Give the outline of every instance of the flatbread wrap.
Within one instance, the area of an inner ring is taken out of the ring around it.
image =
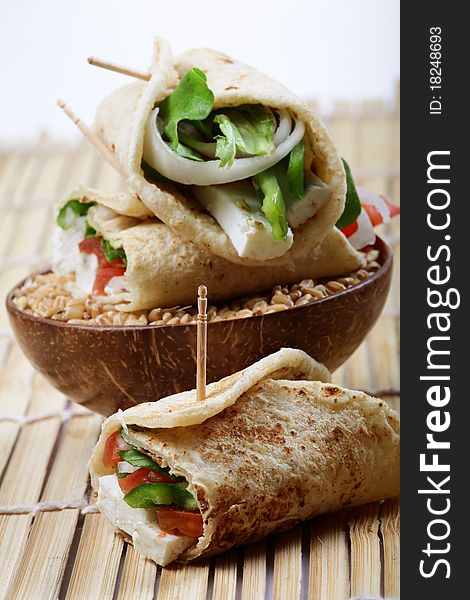
[[[332,229],[318,248],[310,254],[281,266],[247,267],[231,263],[194,245],[168,226],[149,215],[148,210],[133,193],[107,194],[89,188],[79,188],[65,197],[55,208],[57,226],[54,236],[54,252],[53,269],[59,274],[75,273],[74,294],[78,297],[93,293],[121,310],[130,311],[159,307],[183,306],[194,303],[194,290],[202,283],[209,288],[211,301],[216,302],[267,290],[280,283],[284,285],[307,279],[348,274],[364,264],[363,255],[355,250],[339,230]]]
[[[131,541],[139,552],[163,566],[173,561],[184,562],[213,555],[235,546],[255,541],[273,532],[288,529],[298,522],[326,512],[399,495],[399,417],[386,403],[361,392],[351,391],[328,383],[330,375],[326,368],[300,350],[282,349],[242,371],[208,386],[205,401],[197,401],[195,390],[171,396],[154,403],[142,404],[111,416],[104,422],[101,435],[89,463],[93,487],[98,493],[98,506],[106,518]]]
[[[281,84],[250,67],[214,50],[204,49],[191,50],[174,59],[166,41],[157,38],[155,42],[150,81],[136,81],[117,90],[104,100],[98,108],[94,125],[96,131],[117,159],[128,182],[148,208],[160,219],[196,245],[232,262],[249,266],[287,263],[311,252],[319,245],[341,216],[345,205],[346,179],[342,162],[324,125],[312,109]]]

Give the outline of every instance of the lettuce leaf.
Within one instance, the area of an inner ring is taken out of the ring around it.
[[[272,228],[273,236],[274,240],[286,240],[288,229],[286,206],[283,195],[275,174],[273,170],[269,169],[255,176],[255,180],[263,196],[262,210],[266,217]]]
[[[271,111],[260,105],[247,105],[233,109],[225,109],[214,117],[214,122],[219,126],[221,134],[214,137],[217,143],[215,155],[221,160],[221,167],[232,165],[238,150],[243,153],[254,156],[268,154],[272,152],[275,128],[275,122]]]
[[[289,161],[287,171],[287,179],[289,191],[295,196],[300,199],[304,197],[304,142],[302,140],[294,147],[289,156]]]
[[[342,160],[346,174],[347,187],[345,207],[343,213],[335,226],[340,229],[345,227],[355,222],[361,211],[361,206],[360,202],[350,168],[345,159]]]
[[[232,166],[232,165],[235,158],[237,149],[246,152],[246,148],[244,141],[237,128],[227,115],[221,113],[216,115],[213,121],[218,124],[222,134],[215,136],[216,146],[215,156],[221,160],[220,167]]]
[[[223,115],[224,128],[232,134],[235,139],[236,147],[242,152],[254,156],[270,154],[274,147],[274,136],[276,125],[275,119],[271,110],[261,105],[244,105],[236,108],[223,109],[214,119],[219,125],[223,134],[227,137],[226,132],[217,119],[219,115]],[[230,123],[230,129],[229,131],[228,122]]]
[[[189,149],[179,144],[178,125],[182,120],[200,121],[206,119],[212,111],[214,100],[214,95],[207,85],[206,80],[206,75],[199,69],[195,67],[188,71],[181,80],[176,88],[159,106],[159,117],[163,122],[163,131],[171,143],[172,148],[176,153],[187,152],[183,156],[194,158],[191,156],[187,156]]]
[[[93,202],[84,203],[77,199],[72,199],[67,202],[60,210],[57,217],[57,225],[66,231],[71,225],[73,221],[70,217],[70,211],[72,211],[72,214],[76,216],[85,216],[88,212],[89,208],[96,203]]]
[[[207,85],[206,75],[199,69],[195,67],[186,73],[174,91],[160,104],[158,117],[163,123],[163,133],[170,142],[173,151],[186,158],[199,161],[203,160],[201,155],[220,158],[222,167],[233,165],[237,150],[252,156],[269,154],[273,150],[276,121],[271,110],[261,105],[246,105],[213,113],[214,95]],[[188,124],[193,126],[193,132],[197,135],[188,135],[186,128]],[[213,136],[217,124],[221,134]],[[202,139],[195,138],[202,135]]]

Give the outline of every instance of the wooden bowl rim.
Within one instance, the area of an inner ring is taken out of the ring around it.
[[[347,295],[353,295],[362,289],[372,284],[391,269],[393,256],[390,246],[380,237],[376,235],[376,242],[372,248],[379,250],[383,257],[383,261],[379,269],[366,279],[346,289],[316,300],[312,303],[287,309],[287,310],[237,319],[229,319],[207,323],[209,327],[220,326],[225,326],[235,321],[245,321],[246,319],[269,318],[297,312],[303,309],[310,308]],[[23,279],[10,290],[6,298],[6,308],[11,314],[30,321],[54,327],[77,330],[105,332],[117,331],[126,332],[145,331],[179,327],[196,326],[196,322],[164,325],[120,326],[100,326],[94,325],[72,324],[30,314],[18,308],[13,301],[13,295],[17,289],[21,287],[29,276]]]

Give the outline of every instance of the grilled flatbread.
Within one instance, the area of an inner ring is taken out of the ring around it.
[[[137,193],[145,205],[162,221],[199,247],[232,262],[249,266],[287,263],[311,253],[331,230],[343,212],[346,192],[346,180],[342,163],[335,147],[319,117],[302,101],[288,89],[252,68],[214,50],[204,49],[191,50],[174,59],[168,44],[158,38],[155,42],[153,60],[150,68],[151,78],[148,82],[136,81],[117,90],[104,100],[98,108],[94,126],[96,131],[116,157],[130,185]],[[299,122],[304,129],[305,166],[312,171],[328,191],[313,214],[304,222],[292,228],[293,241],[291,246],[285,241],[279,242],[275,252],[271,247],[269,252],[259,243],[245,254],[234,246],[234,240],[219,223],[219,216],[210,207],[207,213],[199,202],[205,183],[196,186],[161,183],[143,174],[143,158],[149,143],[148,123],[152,112],[175,88],[187,72],[194,67],[202,70],[207,78],[207,84],[215,95],[214,110],[251,105],[260,105],[289,116],[295,123]]]
[[[148,211],[133,193],[105,194],[89,188],[80,188],[67,196],[56,208],[56,214],[70,199],[78,199],[81,203],[94,202],[86,214],[87,221],[95,230],[98,237],[111,243],[114,248],[123,250],[127,259],[124,289],[113,292],[106,300],[122,310],[129,311],[151,308],[193,304],[195,291],[200,284],[205,284],[209,290],[211,301],[217,302],[268,290],[280,283],[287,285],[306,279],[348,274],[363,265],[363,256],[354,250],[342,233],[335,228],[330,231],[320,247],[305,256],[281,266],[246,267],[232,263],[194,245],[168,226],[154,218],[148,218]],[[81,235],[73,231],[73,238],[68,237],[72,229],[57,232],[64,241],[57,247],[65,249],[57,253],[54,268],[59,274],[82,269],[83,256],[78,251],[78,244],[84,236],[83,227]],[[93,284],[94,277],[92,272],[87,280],[89,287]],[[77,289],[77,295],[90,292],[91,288],[87,290]]]
[[[328,383],[330,376],[327,369],[300,350],[284,349],[239,372],[208,386],[206,399],[198,403],[195,390],[168,397],[158,402],[142,404],[107,418],[89,464],[93,487],[99,491],[98,506],[113,525],[131,537],[137,550],[162,565],[174,560],[185,562],[201,556],[211,556],[234,546],[254,541],[274,532],[290,528],[298,522],[322,513],[398,495],[399,491],[399,417],[384,401]],[[123,498],[114,471],[103,464],[106,442],[118,430],[128,443],[174,475],[184,478],[202,519],[203,529],[199,537],[163,535],[155,521],[155,508],[131,509]]]

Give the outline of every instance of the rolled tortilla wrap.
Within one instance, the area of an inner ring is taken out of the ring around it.
[[[203,534],[198,538],[186,539],[187,547],[164,554],[167,559],[185,562],[201,556],[211,556],[234,546],[255,541],[273,532],[290,528],[298,522],[326,512],[399,495],[399,416],[381,400],[329,384],[329,371],[300,350],[283,349],[240,372],[208,386],[206,400],[197,402],[195,390],[168,397],[158,402],[142,404],[110,417],[104,422],[101,435],[89,463],[94,490],[101,489],[97,504],[117,529],[124,529],[140,552],[157,561],[162,559],[161,539],[154,521],[155,509],[148,509],[147,514],[152,526],[148,537],[140,526],[136,536],[132,521],[120,519],[122,494],[111,511],[108,482],[114,478],[113,470],[103,466],[103,456],[106,440],[122,427],[127,430],[126,440],[175,475],[182,475],[189,483],[187,490],[196,498],[203,522]]]
[[[217,302],[268,290],[278,284],[287,285],[306,279],[348,274],[364,264],[364,256],[354,250],[342,233],[335,228],[330,231],[319,248],[305,256],[281,266],[246,267],[231,263],[202,249],[187,241],[177,232],[155,219],[141,220],[129,215],[139,213],[143,206],[133,194],[107,195],[87,188],[85,194],[82,189],[72,193],[56,208],[56,212],[72,197],[84,202],[96,202],[87,212],[87,220],[101,238],[110,241],[113,247],[123,249],[127,258],[125,277],[128,288],[106,299],[122,310],[131,311],[152,308],[192,304],[194,300],[194,291],[201,283],[208,286],[211,301]],[[66,266],[61,269],[57,267],[59,272],[73,268],[67,260]],[[117,207],[123,214],[119,214],[110,207]]]
[[[150,68],[151,78],[148,82],[138,81],[117,90],[104,100],[98,108],[94,128],[115,155],[127,177],[128,182],[149,209],[160,219],[196,245],[232,262],[250,266],[288,263],[314,250],[336,223],[343,211],[346,191],[345,173],[339,156],[322,122],[307,105],[285,87],[252,68],[213,50],[204,49],[192,50],[175,59],[166,41],[156,39],[153,60]],[[317,212],[301,225],[293,229],[293,243],[289,250],[274,258],[265,259],[256,257],[256,247],[251,255],[241,256],[224,230],[214,218],[203,209],[189,186],[161,184],[144,177],[142,163],[146,135],[145,130],[151,111],[172,92],[184,74],[192,67],[199,67],[207,76],[207,83],[215,96],[215,108],[232,107],[249,104],[259,104],[275,109],[288,111],[291,116],[305,126],[305,162],[328,188],[330,193],[328,198]]]

